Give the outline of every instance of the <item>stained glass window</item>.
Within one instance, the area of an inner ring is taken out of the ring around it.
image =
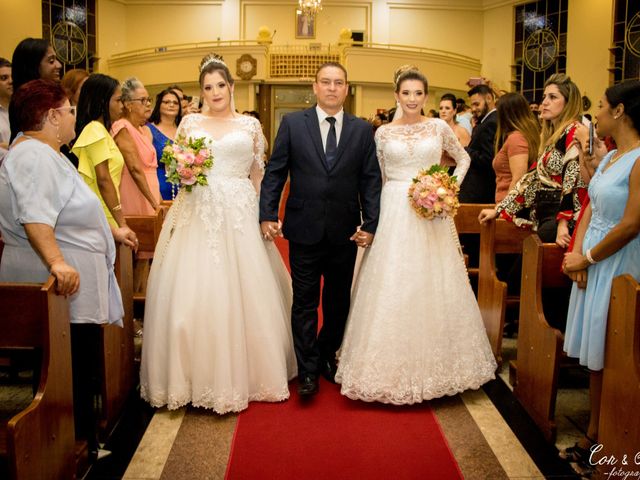
[[[43,38],[49,39],[59,60],[63,65],[63,73],[70,69],[79,68],[92,71],[96,55],[96,35],[95,0],[42,0]]]
[[[616,83],[629,79],[640,79],[640,2],[637,0],[616,0],[615,5],[613,36],[613,45],[610,50],[612,54],[612,64],[610,70],[612,75],[611,82]]]
[[[516,6],[515,24],[514,63],[512,67],[512,73],[514,89],[522,94],[530,101],[541,101],[545,80],[553,74],[566,72],[566,51],[568,4],[568,0],[540,0],[526,4]]]

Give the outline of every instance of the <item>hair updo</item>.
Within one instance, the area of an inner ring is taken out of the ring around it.
[[[121,98],[122,102],[134,100],[134,91],[140,88],[144,88],[144,86],[140,80],[135,77],[130,77],[122,82],[121,87],[122,92],[121,93]]]
[[[214,53],[211,53],[204,57],[201,62],[199,68],[200,72],[199,79],[199,83],[202,88],[205,75],[213,73],[217,71],[230,86],[234,84],[234,81],[229,69],[223,59],[223,57]]]
[[[400,89],[400,85],[406,80],[417,80],[423,83],[425,94],[428,90],[428,83],[427,79],[419,70],[416,66],[412,65],[402,65],[395,71],[393,76],[395,87],[395,92],[398,93]]]

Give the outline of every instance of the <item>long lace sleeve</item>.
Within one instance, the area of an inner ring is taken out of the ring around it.
[[[386,178],[384,166],[384,155],[383,151],[384,139],[384,127],[382,126],[377,129],[375,133],[376,155],[379,163],[382,179],[383,185],[386,181]]]
[[[257,193],[260,194],[260,187],[262,179],[264,175],[265,139],[260,123],[255,118],[251,125],[251,132],[253,140],[253,153],[254,159],[250,169],[249,177]]]
[[[457,177],[458,184],[462,184],[463,181],[470,166],[471,161],[469,155],[459,142],[453,131],[446,123],[442,122],[441,132],[443,145],[443,150],[447,152],[456,162],[456,166],[453,175]]]
[[[191,133],[194,124],[200,116],[199,114],[190,114],[184,117],[183,117],[180,123],[176,132],[176,139],[181,136],[188,138]]]

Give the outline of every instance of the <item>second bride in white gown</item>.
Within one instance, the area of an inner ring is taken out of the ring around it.
[[[426,119],[419,113],[426,99],[427,80],[418,70],[410,69],[397,73],[396,94],[400,116],[376,131],[376,146],[385,181],[382,191],[380,220],[372,247],[366,252],[353,290],[351,309],[340,353],[336,381],[342,384],[341,393],[353,399],[396,404],[410,404],[479,387],[494,377],[496,366],[479,310],[458,245],[455,227],[450,217],[427,220],[418,216],[409,204],[408,189],[418,172],[440,162],[443,149],[457,162],[455,174],[461,183],[469,166],[469,157],[448,125],[441,119]]]
[[[174,409],[190,403],[195,406],[209,408],[221,414],[246,408],[249,401],[282,401],[289,397],[288,380],[297,374],[290,324],[291,293],[290,278],[275,245],[262,239],[258,222],[258,206],[256,188],[262,178],[264,142],[260,124],[254,118],[235,114],[232,104],[232,78],[226,65],[218,57],[210,56],[204,59],[201,67],[200,82],[208,110],[207,114],[191,114],[184,118],[177,133],[192,138],[204,137],[214,156],[214,165],[207,173],[208,186],[195,185],[191,192],[181,190],[167,216],[157,245],[147,287],[141,371],[141,396],[154,406]]]

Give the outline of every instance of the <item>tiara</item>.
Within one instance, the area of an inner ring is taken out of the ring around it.
[[[200,72],[201,72],[209,65],[213,63],[216,63],[222,65],[227,68],[228,68],[226,64],[223,60],[223,57],[214,53],[212,53],[203,58],[203,59],[200,66]]]

